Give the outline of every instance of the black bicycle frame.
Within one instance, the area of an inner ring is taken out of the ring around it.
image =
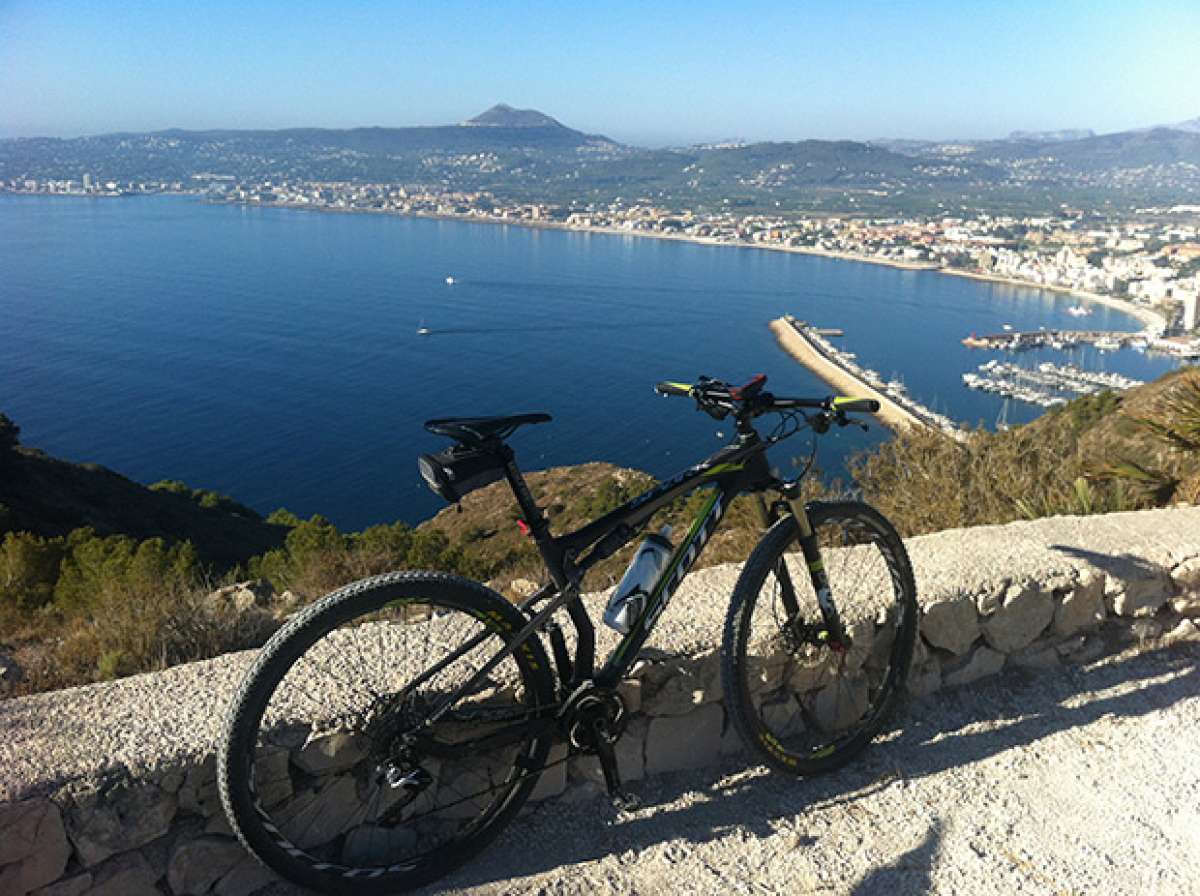
[[[561,536],[550,535],[549,525],[530,492],[510,449],[503,445],[508,480],[552,580],[519,606],[527,612],[549,599],[521,630],[511,635],[507,644],[429,714],[434,721],[534,633],[547,628],[554,613],[565,607],[578,639],[569,677],[559,670],[564,688],[590,680],[603,687],[615,687],[629,669],[675,591],[700,554],[734,498],[742,492],[779,491],[799,521],[801,545],[825,623],[832,632],[840,632],[817,542],[799,495],[798,482],[783,482],[770,472],[765,452],[771,443],[762,440],[752,426],[738,422],[739,439],[704,460],[575,531]],[[714,491],[674,552],[639,617],[597,674],[594,668],[595,628],[579,598],[579,585],[586,571],[627,544],[654,514],[678,498],[710,485]],[[796,619],[800,607],[785,563],[775,570],[781,589],[781,598],[790,618]],[[421,675],[409,688],[414,688],[487,638],[486,631],[473,638]],[[761,503],[764,528],[773,521],[774,510]]]

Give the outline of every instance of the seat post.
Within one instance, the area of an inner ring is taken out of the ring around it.
[[[533,497],[515,459],[515,454],[509,446],[505,445],[504,450],[506,478],[516,498],[525,522],[552,577],[560,589],[566,587],[567,580],[564,568],[564,559],[562,550],[550,534],[548,522]]]
[[[506,478],[517,500],[523,515],[524,520],[533,535],[538,538],[548,533],[548,523],[536,503],[516,462],[514,453],[510,447],[505,445],[503,451]]]

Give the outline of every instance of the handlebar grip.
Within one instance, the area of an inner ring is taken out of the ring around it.
[[[832,402],[832,409],[837,411],[846,412],[854,412],[877,413],[880,408],[880,402],[873,399],[846,397],[835,397]]]
[[[653,387],[658,394],[666,396],[690,396],[692,389],[691,384],[671,382],[660,382]]]

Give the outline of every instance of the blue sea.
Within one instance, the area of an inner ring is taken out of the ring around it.
[[[434,416],[549,411],[555,422],[522,430],[512,441],[525,470],[601,459],[666,477],[716,449],[732,428],[695,411],[688,401],[654,396],[652,383],[706,374],[735,381],[764,371],[777,393],[820,396],[830,391],[777,347],[767,322],[785,313],[847,331],[841,344],[887,378],[900,377],[923,402],[967,423],[995,423],[1002,399],[962,387],[960,376],[994,355],[960,346],[966,333],[1045,327],[1139,329],[1137,320],[1101,305],[1082,322],[1064,313],[1075,300],[1054,293],[922,272],[763,250],[427,219],[204,204],[193,197],[67,198],[0,195],[0,409],[21,425],[23,442],[72,461],[101,463],[143,483],[169,478],[227,493],[265,513],[282,506],[305,517],[318,512],[349,529],[389,520],[421,521],[440,507],[416,475],[415,456],[444,444],[422,430],[421,421]],[[1073,356],[1081,364],[1150,380],[1174,366],[1172,360],[1125,351],[1104,355],[1088,349]],[[837,474],[847,456],[885,435],[876,427],[868,435],[846,430],[821,439],[817,464]],[[801,437],[773,450],[773,461],[785,471],[809,446]],[[1030,420],[1039,409],[1013,404],[1009,421]]]

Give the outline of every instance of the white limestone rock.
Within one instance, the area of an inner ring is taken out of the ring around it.
[[[1106,604],[1114,614],[1125,617],[1151,617],[1170,597],[1166,582],[1161,578],[1148,575],[1134,578],[1109,579],[1106,591]]]
[[[303,771],[315,775],[328,775],[341,773],[350,769],[365,757],[366,751],[363,739],[356,734],[345,732],[336,732],[313,737],[292,756],[292,762]]]
[[[219,880],[212,891],[217,896],[248,896],[260,890],[276,879],[276,875],[246,852],[242,859]]]
[[[47,799],[32,799],[19,802],[0,805],[0,894],[24,894],[57,880],[65,869],[72,850],[67,838],[61,813],[57,805]]]
[[[1170,604],[1171,609],[1176,615],[1192,618],[1200,618],[1200,592],[1193,594],[1184,595],[1171,599]]]
[[[168,832],[177,808],[177,798],[156,786],[123,784],[112,788],[92,791],[78,796],[66,815],[67,832],[84,867],[89,868],[116,854],[123,853],[149,843]]]
[[[410,827],[403,826],[385,827],[365,823],[353,829],[348,833],[342,849],[341,858],[344,863],[353,867],[370,867],[387,864],[412,853],[417,843],[418,837],[417,832]]]
[[[981,631],[975,603],[965,598],[937,601],[925,608],[921,621],[920,629],[928,643],[936,647],[949,651],[957,656],[965,653],[979,636]]]
[[[82,896],[89,891],[93,883],[93,874],[89,872],[84,873],[60,880],[34,891],[31,896]]]
[[[1200,557],[1192,557],[1177,565],[1171,572],[1171,578],[1176,588],[1186,594],[1190,593],[1200,596]]]
[[[565,743],[554,743],[548,753],[546,761],[547,767],[541,772],[530,797],[530,801],[539,801],[556,797],[565,790],[567,782],[567,763],[563,761],[567,754],[567,747]]]
[[[1103,621],[1105,617],[1105,608],[1104,595],[1105,581],[1103,576],[1093,576],[1080,582],[1066,594],[1054,609],[1053,630],[1059,636],[1070,636],[1082,630],[1091,628]]]
[[[718,760],[724,724],[724,712],[720,704],[707,704],[686,715],[657,717],[651,720],[646,740],[645,755],[645,771],[647,775],[707,766]]]
[[[159,876],[139,850],[135,850],[115,856],[93,871],[94,881],[92,888],[86,892],[86,896],[162,896],[156,884]]]
[[[167,880],[174,896],[198,896],[205,893],[240,862],[247,854],[237,839],[215,835],[207,834],[178,843],[172,852],[167,868]]]
[[[998,673],[1005,664],[1005,655],[984,645],[978,645],[968,656],[956,658],[942,666],[942,681],[948,686],[959,686]]]
[[[277,811],[276,820],[285,837],[301,848],[306,849],[318,846],[331,840],[346,829],[354,815],[362,809],[354,778],[350,776],[341,776],[327,780],[318,791],[307,791],[296,796]]]
[[[941,686],[941,675],[939,663],[934,659],[922,664],[914,664],[910,669],[906,683],[907,690],[915,697],[924,697],[936,692]]]
[[[1031,643],[1050,623],[1054,614],[1054,604],[1049,595],[1033,584],[1012,585],[1007,589],[1003,603],[982,625],[984,639],[990,647],[1003,653],[1010,653]]]

